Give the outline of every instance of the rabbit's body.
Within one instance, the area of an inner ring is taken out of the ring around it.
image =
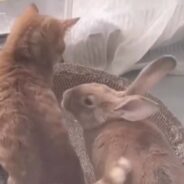
[[[126,159],[130,162],[131,168],[130,172],[127,175],[127,180],[126,184],[144,184],[168,184],[173,183],[182,184],[184,180],[181,180],[181,174],[184,174],[184,170],[181,171],[181,165],[171,149],[160,131],[156,127],[150,126],[152,124],[149,122],[135,122],[131,122],[119,119],[115,120],[110,120],[100,127],[92,130],[84,130],[84,134],[87,150],[93,164],[97,180],[100,180],[102,176],[108,177],[105,179],[108,180],[109,174],[118,161],[122,158]]]

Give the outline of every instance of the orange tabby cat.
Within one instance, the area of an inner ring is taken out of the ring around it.
[[[57,20],[47,16],[40,15],[35,5],[31,5],[16,21],[6,42],[0,54],[0,164],[8,173],[8,184],[84,184],[83,176],[79,161],[69,141],[68,135],[61,122],[62,115],[55,97],[51,89],[53,66],[55,62],[59,61],[64,49],[64,36],[67,29],[76,23],[78,19],[73,19],[62,21]]]

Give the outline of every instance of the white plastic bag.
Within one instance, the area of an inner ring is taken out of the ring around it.
[[[72,16],[80,16],[81,19],[76,26],[74,26],[67,39],[67,45],[64,57],[66,61],[80,64],[104,70],[113,74],[119,75],[143,65],[141,62],[143,63],[165,54],[172,54],[177,58],[178,64],[175,73],[178,74],[184,74],[183,59],[184,55],[180,46],[180,49],[176,49],[178,43],[184,40],[184,2],[181,0],[138,0],[87,0],[89,1],[81,0],[73,0],[73,7]],[[139,65],[136,64],[139,60]]]

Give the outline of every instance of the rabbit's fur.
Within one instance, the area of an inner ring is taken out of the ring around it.
[[[93,164],[97,179],[97,184],[172,184],[183,184],[184,180],[184,171],[183,167],[176,157],[162,133],[158,128],[151,123],[149,117],[156,113],[159,109],[157,104],[143,95],[149,90],[170,71],[175,67],[175,61],[173,57],[165,56],[151,63],[145,68],[125,91],[116,91],[105,85],[94,83],[80,85],[66,91],[63,96],[62,106],[80,123],[83,128],[85,141],[88,153]]]

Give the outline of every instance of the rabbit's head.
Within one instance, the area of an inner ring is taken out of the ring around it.
[[[147,92],[170,71],[174,68],[176,64],[175,60],[171,57],[163,57],[153,62],[143,69],[139,75],[125,91],[117,91],[105,85],[96,83],[82,84],[78,86],[72,88],[64,92],[63,97],[62,106],[75,117],[84,129],[88,129],[95,128],[103,124],[108,120],[113,118],[117,118],[124,119],[130,121],[140,121],[145,119],[149,117],[158,111],[158,104],[143,95]]]

